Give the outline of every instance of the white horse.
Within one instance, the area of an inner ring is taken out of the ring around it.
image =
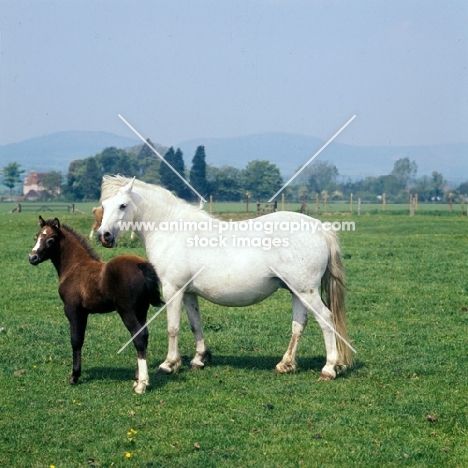
[[[274,371],[281,374],[296,371],[295,355],[298,343],[307,323],[307,312],[312,313],[321,327],[326,347],[326,363],[321,372],[320,380],[334,379],[340,369],[352,364],[352,349],[348,342],[345,320],[343,270],[337,237],[334,232],[325,230],[321,222],[301,214],[290,212],[276,212],[252,220],[229,223],[217,220],[206,213],[177,198],[164,188],[120,176],[104,176],[102,186],[101,201],[105,211],[98,235],[104,247],[114,247],[119,236],[132,223],[162,284],[163,296],[167,306],[168,334],[169,344],[167,358],[158,368],[165,373],[175,373],[181,365],[178,343],[182,301],[185,306],[196,343],[196,353],[191,362],[191,369],[202,369],[210,353],[204,341],[197,295],[223,306],[245,306],[260,302],[280,288],[291,290],[293,316],[291,341],[281,361]],[[321,301],[320,286],[326,294],[328,307]]]

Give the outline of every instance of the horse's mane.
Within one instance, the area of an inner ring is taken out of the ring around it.
[[[157,193],[161,198],[166,206],[174,206],[183,207],[200,212],[209,217],[212,217],[207,213],[192,206],[184,200],[177,197],[168,190],[162,187],[144,182],[135,178],[133,187],[139,191],[152,193]],[[120,175],[111,176],[109,175],[104,175],[101,187],[101,194],[100,203],[116,195],[120,189],[128,184],[133,179]]]

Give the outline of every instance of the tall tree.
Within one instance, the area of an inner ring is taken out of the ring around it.
[[[442,174],[437,171],[433,171],[432,174],[431,180],[432,190],[433,197],[437,200],[442,199],[442,198],[444,191],[443,189],[446,182]]]
[[[250,192],[251,196],[255,199],[263,200],[268,199],[273,195],[281,188],[283,181],[279,170],[277,166],[265,160],[255,160],[248,163],[247,167],[242,172],[244,189]]]
[[[94,200],[99,199],[101,186],[102,174],[98,166],[96,158],[90,157],[85,160],[86,162],[86,170],[83,182],[84,194],[84,200]]]
[[[21,176],[25,171],[19,168],[21,165],[15,162],[11,162],[4,167],[0,172],[3,177],[3,185],[9,188],[10,192],[10,197],[11,197],[13,189],[16,183],[21,182]]]
[[[60,194],[62,183],[62,176],[61,172],[52,171],[45,174],[42,178],[42,184],[45,189],[53,196]]]
[[[408,157],[398,159],[394,164],[394,167],[390,175],[394,175],[398,180],[402,189],[407,188],[409,184],[413,181],[416,175],[417,171],[417,165],[415,161],[410,161]]]
[[[206,159],[204,146],[198,146],[195,154],[192,160],[192,166],[190,172],[190,184],[199,192],[201,196],[205,197],[207,188],[206,167]]]
[[[238,201],[241,199],[245,192],[242,188],[242,174],[241,170],[230,166],[224,166],[220,168],[211,166],[207,166],[207,179],[208,189],[215,199],[219,201]]]
[[[178,196],[179,197],[188,200],[191,198],[192,194],[191,190],[186,183],[180,177],[176,176],[176,186],[175,190]],[[173,168],[181,175],[183,179],[187,180],[187,175],[185,169],[185,164],[183,158],[183,154],[179,147],[176,151],[174,159],[174,163]]]
[[[150,178],[154,180],[154,171],[159,169],[160,158],[156,155],[152,148],[153,148],[161,154],[161,153],[155,144],[148,138],[146,141],[147,144],[143,144],[137,156],[137,160],[142,178],[143,181],[149,182],[149,180],[145,180],[144,176],[149,172],[151,172]],[[155,183],[154,181],[149,183]]]
[[[308,188],[313,192],[320,193],[324,190],[331,191],[335,190],[336,186],[336,179],[338,175],[338,171],[337,167],[333,164],[327,161],[318,161],[311,165],[307,172],[308,176]]]
[[[175,152],[173,147],[170,147],[164,156],[165,161],[172,166],[173,169],[163,162],[161,163],[159,171],[162,185],[167,189],[175,193],[180,198],[188,199],[191,193],[190,190],[185,183],[173,170],[174,169],[181,177],[185,178],[185,165],[183,159],[183,153],[179,148]]]

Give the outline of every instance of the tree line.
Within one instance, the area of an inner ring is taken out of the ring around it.
[[[216,201],[238,201],[244,199],[247,193],[254,200],[266,201],[283,186],[284,181],[277,165],[264,160],[252,160],[243,170],[230,166],[217,167],[206,164],[205,146],[198,146],[192,159],[190,168],[185,165],[184,156],[180,148],[167,148],[153,144],[148,138],[147,143],[127,150],[110,147],[91,157],[72,161],[64,180],[60,172],[48,172],[41,180],[45,190],[41,195],[45,198],[59,197],[75,201],[93,201],[99,198],[102,178],[104,174],[119,174],[136,177],[145,182],[163,186],[181,198],[194,202],[197,197],[182,179],[171,169],[169,165],[205,198],[211,194]],[[365,201],[375,201],[385,193],[388,202],[406,202],[410,193],[417,193],[420,201],[444,201],[449,191],[455,196],[468,197],[468,182],[463,183],[455,190],[446,190],[446,181],[441,173],[433,171],[431,175],[417,177],[417,163],[403,157],[394,163],[394,167],[390,174],[356,180],[339,180],[339,171],[335,165],[326,161],[317,161],[306,168],[284,191],[286,198],[292,201],[298,201],[305,197],[311,200],[318,194],[325,196],[330,200],[348,199],[350,194]],[[10,163],[0,171],[3,176],[3,184],[11,190],[19,182],[24,172],[17,163]],[[151,147],[164,157],[166,164],[155,154]]]

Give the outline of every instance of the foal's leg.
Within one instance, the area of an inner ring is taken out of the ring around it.
[[[275,373],[284,373],[295,372],[297,368],[297,364],[295,358],[298,344],[300,339],[307,324],[307,310],[306,308],[295,294],[293,294],[292,299],[293,314],[292,329],[292,337],[289,346],[280,363],[276,364]]]
[[[174,295],[179,291],[170,285],[166,284],[163,287],[163,294],[164,300],[167,305],[168,343],[168,353],[166,359],[159,367],[159,371],[168,374],[177,372],[181,365],[181,359],[178,347],[178,335],[180,327],[182,300],[183,294]]]
[[[206,361],[210,359],[211,355],[210,350],[206,347],[203,336],[201,319],[197,295],[192,293],[185,293],[183,300],[187,313],[196,344],[196,352],[194,357],[191,362],[191,369],[194,370],[203,369]]]
[[[73,369],[72,374],[69,379],[69,384],[76,384],[81,374],[81,352],[84,341],[86,326],[87,324],[88,314],[80,309],[73,307],[65,306],[65,312],[70,324],[70,330],[71,342],[73,357]]]
[[[137,361],[138,365],[133,386],[135,393],[140,394],[144,393],[149,383],[149,376],[147,367],[146,354],[149,333],[147,327],[141,328],[145,325],[145,320],[139,320],[133,307],[126,310],[118,310],[120,317],[133,338],[133,342],[137,352]],[[147,304],[146,309],[147,311],[148,306]]]

